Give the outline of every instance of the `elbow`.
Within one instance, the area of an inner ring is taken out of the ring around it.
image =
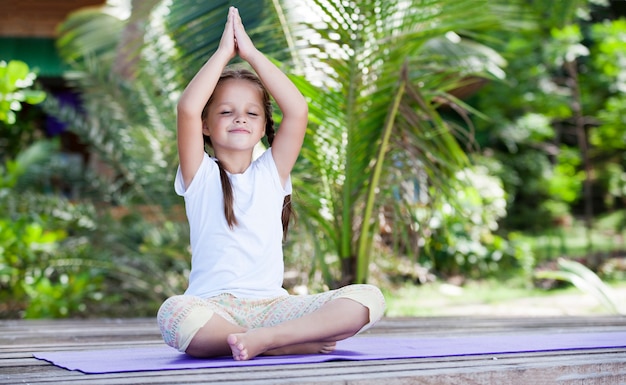
[[[293,104],[286,108],[280,108],[283,113],[283,121],[287,119],[293,122],[307,122],[309,117],[309,112],[307,103],[303,102],[302,104]]]
[[[299,116],[301,119],[305,119],[308,120],[309,113],[308,104],[305,100],[303,100],[302,105],[298,110],[299,112]]]
[[[183,95],[177,104],[177,112],[178,116],[189,118],[199,118],[201,117],[204,106],[194,102],[191,98],[186,97]]]
[[[181,100],[177,105],[177,113],[179,117],[181,116],[186,117],[190,117],[195,115],[199,117],[202,113],[195,110],[197,109],[192,108],[189,104]]]

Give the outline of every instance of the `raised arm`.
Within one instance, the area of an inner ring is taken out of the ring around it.
[[[177,121],[178,149],[180,166],[185,186],[189,186],[204,157],[203,126],[201,116],[202,110],[213,92],[223,70],[228,63],[236,54],[233,26],[236,14],[235,8],[231,8],[228,15],[226,25],[218,48],[215,52],[194,77],[185,89],[180,98],[177,107]]]
[[[255,47],[244,29],[239,13],[235,9],[234,28],[237,54],[244,60],[248,62],[255,71],[280,108],[283,116],[281,124],[272,144],[272,154],[282,180],[286,181],[297,159],[303,142],[308,120],[308,107],[306,101],[300,92],[284,73],[259,51]]]

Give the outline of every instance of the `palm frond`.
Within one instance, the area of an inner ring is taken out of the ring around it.
[[[429,183],[447,199],[454,200],[454,193],[446,182],[458,170],[468,164],[468,159],[448,123],[434,110],[441,102],[454,100],[454,95],[447,95],[470,76],[490,78],[501,76],[503,61],[492,49],[459,37],[467,31],[475,33],[502,25],[503,21],[497,13],[510,8],[490,6],[486,0],[454,1],[389,1],[345,2],[325,0],[312,0],[304,3],[280,2],[293,24],[280,27],[288,30],[294,42],[292,47],[309,85],[301,88],[309,101],[311,130],[305,141],[302,153],[303,164],[294,171],[295,179],[303,179],[306,190],[302,197],[307,201],[299,208],[307,208],[306,215],[322,227],[328,235],[328,243],[342,259],[360,259],[359,281],[365,277],[374,221],[374,206],[407,204],[396,199],[395,186],[386,183],[399,174],[410,180],[418,172],[426,174]],[[403,82],[400,70],[405,64],[408,68],[406,75],[406,91],[398,88]],[[404,95],[397,109],[389,110],[393,96]],[[387,131],[385,121],[392,121],[393,131]],[[391,132],[388,150],[386,134]],[[384,176],[380,171],[384,162]]]
[[[256,44],[266,55],[283,61],[297,76],[291,77],[309,102],[310,123],[299,161],[293,172],[295,207],[300,215],[306,217],[307,227],[325,241],[318,245],[322,254],[336,254],[348,266],[357,266],[349,260],[363,258],[370,248],[378,210],[386,205],[415,223],[414,202],[397,198],[398,183],[415,180],[429,184],[421,190],[438,191],[428,199],[447,199],[454,202],[455,193],[447,182],[468,160],[461,143],[464,134],[459,124],[449,124],[436,109],[444,104],[452,106],[463,114],[476,113],[452,92],[478,79],[495,79],[502,75],[503,61],[496,53],[478,42],[492,38],[489,32],[496,28],[515,28],[518,16],[513,11],[520,1],[456,0],[372,0],[356,2],[325,0],[267,0],[262,2],[242,1],[238,5],[247,28]],[[189,79],[217,47],[223,28],[228,2],[171,2],[167,25],[180,52],[175,65],[186,69],[181,78]],[[397,109],[390,109],[394,96],[402,95]],[[359,276],[361,280],[367,261],[362,260]],[[407,69],[404,79],[400,72],[404,65]],[[404,225],[401,220],[397,224],[400,231]]]
[[[167,31],[174,37],[176,45],[180,52],[174,63],[176,67],[183,69],[183,78],[189,81],[217,48],[223,32],[229,7],[233,3],[225,0],[215,1],[171,1],[166,19]],[[285,40],[280,30],[266,28],[267,20],[276,18],[275,13],[271,12],[273,8],[269,0],[241,0],[236,3],[247,30],[259,48],[271,56],[281,59],[280,55],[274,54],[279,50],[285,52]]]
[[[117,202],[132,200],[147,203],[156,203],[155,198],[167,205],[167,196],[174,198],[169,185],[162,183],[163,174],[171,178],[176,157],[175,138],[175,116],[174,99],[168,93],[175,93],[178,73],[170,68],[168,60],[174,54],[164,46],[164,40],[151,33],[138,33],[133,37],[150,43],[155,48],[140,50],[141,56],[136,56],[137,52],[120,52],[118,42],[122,40],[122,32],[129,21],[119,19],[92,10],[87,13],[81,12],[72,15],[61,25],[58,46],[63,59],[72,64],[73,71],[67,81],[80,90],[80,107],[61,106],[60,102],[53,98],[44,106],[48,112],[62,121],[87,144],[113,172],[107,182],[94,180],[94,185],[103,187],[105,196]],[[106,20],[106,27],[114,31],[109,43],[100,45],[102,32],[84,35],[79,33],[93,24],[93,20]],[[142,3],[138,11],[143,17],[152,10],[156,2]],[[158,44],[150,39],[160,39]],[[123,62],[124,71],[119,70]],[[131,17],[130,22],[136,19]]]

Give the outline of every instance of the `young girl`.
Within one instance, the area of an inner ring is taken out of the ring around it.
[[[288,214],[291,189],[290,173],[302,146],[308,119],[308,109],[305,99],[285,75],[254,46],[243,26],[237,9],[231,7],[219,47],[185,89],[178,103],[178,145],[180,165],[176,177],[175,190],[184,197],[190,228],[192,267],[188,288],[184,295],[174,296],[164,302],[158,313],[159,326],[166,343],[182,352],[198,357],[232,355],[235,360],[247,360],[259,355],[327,353],[333,350],[337,341],[347,338],[369,327],[381,318],[385,304],[381,292],[372,285],[352,285],[336,290],[314,295],[300,296],[289,295],[282,287],[283,273],[283,215]],[[245,70],[223,70],[235,54],[248,62],[257,75]],[[284,115],[280,127],[274,138],[270,92]],[[253,161],[253,149],[265,134],[271,147]],[[205,152],[203,136],[213,149],[216,158],[210,158]]]

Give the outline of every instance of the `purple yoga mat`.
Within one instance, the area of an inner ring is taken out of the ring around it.
[[[33,353],[35,358],[48,361],[57,366],[70,370],[75,370],[89,374],[141,371],[150,371],[205,368],[317,363],[342,360],[374,360],[496,354],[608,348],[626,348],[626,332],[598,332],[587,333],[488,335],[465,337],[411,337],[407,338],[395,337],[373,337],[361,336],[338,342],[336,351],[329,354],[296,355],[286,356],[263,356],[247,361],[236,361],[229,357],[210,359],[195,359],[166,346],[115,349],[47,352]]]

